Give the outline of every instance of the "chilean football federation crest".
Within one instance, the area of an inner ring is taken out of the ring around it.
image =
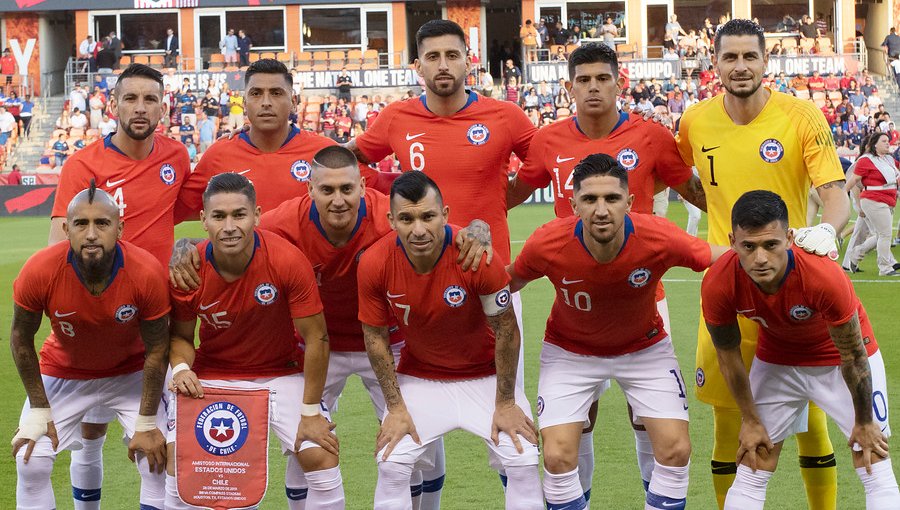
[[[172,185],[176,180],[176,173],[174,167],[167,163],[161,166],[159,173],[161,179],[164,184],[168,185]]]
[[[219,401],[208,406],[201,411],[195,422],[195,433],[197,441],[204,451],[220,456],[229,455],[237,451],[244,445],[249,433],[249,427],[246,415],[240,408],[233,404],[225,401]]]
[[[639,288],[645,286],[650,280],[652,275],[649,269],[645,268],[638,268],[631,272],[628,278],[629,285],[635,288]]]
[[[508,289],[503,289],[495,295],[495,302],[498,307],[504,309],[508,307],[510,302],[511,294]]]
[[[257,286],[254,292],[254,297],[259,304],[264,305],[270,305],[276,301],[278,294],[277,288],[273,284],[266,282]]]
[[[447,305],[453,308],[462,306],[466,300],[466,293],[464,289],[456,285],[451,285],[446,288],[443,295],[443,298]]]
[[[489,140],[490,133],[487,127],[483,124],[477,123],[469,127],[466,135],[469,142],[473,145],[479,146],[484,144]]]
[[[705,383],[705,374],[702,368],[697,368],[696,371],[696,385],[699,387],[703,387]]]
[[[630,171],[635,169],[639,162],[639,158],[637,152],[630,148],[625,148],[619,151],[616,158],[618,162],[625,170]]]
[[[290,170],[292,175],[297,181],[304,182],[308,181],[310,177],[311,173],[311,167],[310,163],[305,160],[298,160],[293,163]]]
[[[542,396],[538,396],[537,401],[537,415],[540,417],[544,409],[545,404],[544,400]]]
[[[138,311],[137,306],[130,304],[126,304],[119,306],[115,313],[115,320],[119,323],[126,323],[135,317]]]
[[[782,144],[776,139],[766,139],[760,146],[759,152],[762,159],[768,163],[775,163],[781,160],[784,154],[784,149]]]
[[[805,306],[801,305],[796,305],[791,308],[789,313],[792,319],[797,321],[801,321],[809,319],[813,315],[813,311],[809,308]]]

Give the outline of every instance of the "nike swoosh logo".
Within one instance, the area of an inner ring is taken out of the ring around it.
[[[747,313],[751,313],[755,311],[755,309],[747,309],[743,310],[736,310],[736,313],[742,314]]]
[[[562,284],[565,285],[566,285],[583,282],[585,280],[568,280],[564,277],[562,280]]]
[[[114,187],[126,181],[128,179],[120,179],[122,180],[113,181],[107,180],[106,183],[106,187]]]
[[[388,299],[389,298],[397,298],[405,296],[405,294],[393,294],[389,292],[387,294]]]
[[[57,309],[54,313],[54,317],[60,318],[67,317],[76,314],[77,312],[64,313],[60,313]]]
[[[214,306],[220,302],[221,301],[217,301],[215,302],[205,306],[202,304],[199,305],[200,310],[206,310]]]
[[[707,148],[704,146],[701,147],[701,152],[705,153],[716,149],[720,147],[721,146],[716,146],[708,148]]]
[[[663,501],[662,504],[663,507],[670,507],[668,508],[674,507],[683,506],[685,502],[681,501],[677,501],[673,502]]]
[[[236,173],[239,175],[242,175],[251,171],[253,169],[248,169],[244,170]]]
[[[426,133],[425,132],[414,135],[410,135],[408,132],[406,135],[406,140],[409,141],[413,140],[424,135]]]
[[[574,157],[564,158],[560,158],[560,156],[557,156],[556,159],[557,164],[569,161],[576,159]]]
[[[80,499],[84,500],[85,501],[89,501],[90,499],[100,495],[102,491],[97,491],[93,492],[86,492],[81,494]]]

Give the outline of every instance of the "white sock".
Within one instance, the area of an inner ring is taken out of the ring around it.
[[[587,505],[584,495],[583,489],[579,481],[579,475],[580,467],[576,467],[576,469],[566,473],[554,474],[544,470],[543,486],[544,496],[546,500],[548,510],[554,510],[558,508],[562,508],[576,510],[584,509]]]
[[[16,455],[17,480],[16,493],[17,510],[43,510],[56,507],[51,481],[51,476],[56,456],[32,456],[26,465],[23,460],[23,455]]]
[[[900,493],[896,479],[892,469],[891,459],[886,459],[871,465],[872,474],[867,474],[864,467],[856,468],[857,473],[864,486],[866,498],[866,506],[867,510],[895,508],[900,508]]]
[[[422,470],[422,492],[420,502],[420,510],[440,510],[441,495],[445,477],[445,455],[443,438],[440,438],[429,445],[430,453],[434,461],[434,468],[427,470]]]
[[[292,454],[287,456],[287,461],[285,471],[285,488],[288,505],[289,510],[305,510],[308,491],[308,483],[296,456]]]
[[[685,466],[665,466],[654,461],[654,467],[647,493],[645,509],[684,510],[686,503],[689,478],[689,463]]]
[[[103,480],[103,457],[102,452],[104,443],[106,439],[106,434],[96,439],[81,439],[83,449],[71,451],[70,474],[75,510],[99,510],[102,484]]]
[[[578,475],[581,487],[586,501],[589,501],[591,492],[594,464],[593,431],[582,433],[579,445],[578,456]]]
[[[507,509],[524,510],[544,510],[544,498],[538,469],[536,465],[529,466],[506,466],[505,468],[508,481],[505,500]]]
[[[645,491],[649,490],[648,488],[651,482],[652,476],[655,466],[655,459],[651,442],[647,430],[633,430],[635,439],[635,445],[638,465],[643,483]]]
[[[412,465],[388,461],[378,463],[378,476],[374,498],[374,510],[411,510],[412,506],[409,489],[412,471]]]
[[[416,470],[411,473],[410,486],[410,491],[412,503],[412,510],[421,510],[423,474],[421,470]]]
[[[763,510],[765,504],[767,484],[773,473],[768,471],[758,470],[754,473],[750,468],[744,465],[738,465],[735,479],[727,494],[724,506],[724,510]]]
[[[141,479],[141,484],[139,500],[141,510],[162,510],[164,506],[166,491],[166,472],[158,473],[150,470],[149,463],[145,455],[137,454],[137,469]]]
[[[316,509],[341,510],[345,508],[345,500],[341,474],[339,466],[322,470],[306,472],[305,475],[309,488],[307,500],[308,504],[311,509]]]

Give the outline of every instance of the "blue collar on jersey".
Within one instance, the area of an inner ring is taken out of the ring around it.
[[[116,251],[114,255],[112,270],[106,285],[103,289],[104,292],[112,283],[117,275],[118,271],[124,266],[124,255],[120,245],[117,241],[116,246]],[[87,288],[87,285],[76,261],[74,252],[70,246],[67,256],[67,261],[72,267],[80,282]]]
[[[619,112],[619,118],[617,122],[610,132],[609,135],[616,131],[622,124],[628,120],[629,114],[623,111]],[[575,125],[579,132],[586,136],[588,136],[584,132],[580,127],[578,120],[577,116],[573,117]]]
[[[130,157],[126,154],[112,142],[112,137],[114,133],[109,133],[104,139],[104,147],[115,151],[130,159]],[[151,147],[151,154],[154,148]],[[155,146],[155,141],[154,144]]]
[[[300,131],[296,126],[292,125],[287,137],[280,147],[283,147],[289,143]],[[249,135],[247,131],[242,131],[239,136],[239,138],[251,146],[258,149],[250,140]]]
[[[213,247],[213,243],[211,239],[207,246],[206,251],[206,257],[217,273],[221,274],[219,270],[215,261]],[[253,251],[249,260],[246,267],[251,263],[255,255],[256,250],[260,247],[260,238],[257,232],[254,230],[254,242]]]
[[[624,249],[628,241],[631,234],[635,232],[633,223],[629,215],[626,214],[624,221],[624,241],[617,255],[621,253]],[[574,233],[575,236],[580,242],[583,247],[592,258],[593,256],[585,243],[583,231],[584,228],[582,220],[579,219],[575,226]]]
[[[323,237],[327,239],[326,233],[322,225],[321,226],[320,216],[315,203],[313,202],[310,210],[309,217]],[[352,239],[360,227],[363,220],[366,217],[367,209],[364,197],[360,202],[357,221],[350,235],[349,239]]]
[[[440,261],[445,251],[452,241],[452,230],[449,225],[445,225],[444,229],[445,237],[441,252],[439,256],[435,262],[435,267],[438,261]],[[396,245],[400,247],[407,259],[411,266],[415,267],[414,266],[409,258],[403,245],[398,235],[396,239]]]
[[[466,103],[457,113],[462,111],[469,107],[472,104],[478,101],[478,94],[471,90],[467,90],[468,97]],[[419,99],[427,111],[431,112],[427,105],[426,95],[422,94]]]

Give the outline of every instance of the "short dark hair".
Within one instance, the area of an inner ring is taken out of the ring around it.
[[[623,189],[628,189],[628,179],[627,172],[618,162],[615,157],[602,153],[598,153],[587,156],[576,165],[573,171],[573,187],[576,192],[580,190],[581,184],[585,179],[596,176],[609,176],[618,178]]]
[[[135,63],[128,66],[118,77],[116,84],[116,97],[118,94],[119,84],[123,83],[127,78],[138,77],[149,79],[154,81],[160,85],[160,95],[161,97],[164,89],[163,75],[159,71],[147,65]]]
[[[390,192],[390,199],[392,204],[395,197],[398,196],[415,203],[421,201],[425,196],[429,189],[434,189],[439,202],[443,204],[443,197],[436,183],[423,172],[419,171],[412,171],[404,173],[393,182]]]
[[[595,43],[589,43],[576,48],[570,55],[568,63],[569,80],[574,80],[576,67],[580,65],[596,63],[605,63],[609,64],[612,70],[614,80],[618,80],[618,59],[615,51],[605,44]]]
[[[285,65],[277,60],[273,59],[260,59],[255,62],[251,63],[246,72],[244,80],[245,87],[249,84],[251,77],[256,74],[279,74],[283,76],[290,90],[293,86],[293,78]]]
[[[721,49],[721,40],[723,36],[755,36],[757,37],[761,53],[765,53],[765,37],[763,28],[752,20],[736,18],[729,21],[719,27],[716,31],[714,39],[714,45],[717,56]]]
[[[463,47],[466,48],[466,35],[462,28],[456,23],[450,20],[436,19],[425,23],[420,27],[416,33],[416,39],[417,51],[421,46],[424,39],[438,37],[445,35],[453,35],[459,37]]]
[[[732,209],[732,230],[739,228],[746,229],[758,229],[777,221],[787,228],[789,219],[787,206],[780,196],[770,191],[764,190],[754,190],[743,194],[735,203]]]
[[[342,146],[338,145],[334,145],[322,149],[315,154],[313,161],[315,165],[333,169],[344,168],[349,166],[356,167],[359,162],[353,152]]]
[[[213,195],[224,193],[236,193],[245,195],[255,207],[256,203],[256,194],[255,189],[251,181],[244,176],[237,173],[228,172],[213,176],[209,181],[203,194],[202,199],[204,206]]]

